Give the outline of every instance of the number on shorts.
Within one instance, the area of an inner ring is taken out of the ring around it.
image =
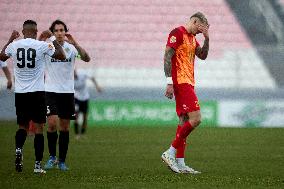
[[[199,108],[200,106],[198,101],[195,101],[196,108]]]
[[[48,105],[47,108],[47,114],[50,114],[50,110]]]

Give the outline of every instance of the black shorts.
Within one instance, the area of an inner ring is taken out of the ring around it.
[[[31,120],[36,123],[37,123],[41,124],[46,122],[46,109],[45,92],[43,91],[36,91],[38,92],[19,93],[15,93],[15,103],[17,119],[17,124],[22,125],[28,125]]]
[[[58,115],[59,118],[66,119],[74,120],[75,118],[75,110],[74,97],[74,93],[62,93],[46,92],[46,100],[47,116],[54,115]]]
[[[75,109],[76,113],[77,113],[81,112],[85,114],[88,112],[88,106],[89,100],[82,101],[75,98]]]

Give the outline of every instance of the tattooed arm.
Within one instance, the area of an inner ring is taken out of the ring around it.
[[[209,25],[200,24],[198,27],[199,31],[201,31],[203,33],[204,39],[205,37],[204,43],[202,49],[201,47],[197,47],[195,53],[197,57],[203,60],[205,60],[207,58],[209,49],[209,35],[208,28],[209,30]]]
[[[175,54],[175,50],[174,49],[170,47],[166,47],[164,58],[164,69],[165,75],[167,78],[167,84],[168,82],[166,89],[165,96],[170,99],[174,98],[173,97],[173,91],[172,78],[172,64],[171,60],[174,54]]]
[[[209,49],[209,38],[206,38],[205,40],[202,49],[200,46],[196,48],[196,49],[195,53],[197,57],[203,60],[205,60],[207,58]]]
[[[171,70],[172,72],[172,65],[171,61],[172,57],[175,53],[175,50],[174,49],[170,47],[166,47],[164,58],[164,72],[166,77],[171,77],[172,75]]]

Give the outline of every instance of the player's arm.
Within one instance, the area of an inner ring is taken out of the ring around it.
[[[209,34],[208,32],[209,26],[200,25],[199,28],[199,30],[203,33],[204,37],[205,38],[204,43],[202,47],[199,46],[197,47],[195,52],[196,56],[202,60],[205,60],[207,58],[209,50]]]
[[[53,44],[55,48],[55,51],[53,55],[52,54],[52,58],[54,58],[60,60],[65,60],[66,58],[65,52],[64,51],[61,45],[55,40],[54,39]]]
[[[12,81],[11,74],[7,66],[3,67],[2,68],[2,69],[6,77],[7,81],[7,89],[11,89],[12,87]]]
[[[102,90],[100,86],[98,84],[94,76],[93,78],[92,76],[91,80],[94,84],[96,88],[97,92],[100,92],[98,93],[102,92]]]
[[[172,58],[175,53],[175,49],[167,46],[165,51],[164,58],[164,72],[167,79],[167,86],[165,96],[172,100],[173,97],[173,93],[172,76]]]
[[[171,63],[172,58],[175,53],[175,49],[172,48],[167,46],[165,51],[164,58],[164,72],[166,77],[169,78],[167,77],[172,77],[172,61]]]
[[[0,54],[0,59],[1,61],[5,61],[10,57],[5,54],[5,49],[6,51],[7,46],[20,36],[19,32],[15,30],[14,30],[11,35],[7,43],[2,49],[1,53]]]
[[[73,45],[74,45],[74,46],[77,50],[79,55],[80,55],[81,60],[86,61],[84,62],[88,62],[90,61],[90,57],[86,51],[76,42],[72,35],[68,33],[69,34],[65,34],[65,35],[67,38],[69,43]]]

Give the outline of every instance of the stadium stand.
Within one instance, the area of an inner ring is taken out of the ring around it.
[[[233,11],[249,37],[258,53],[264,62],[267,69],[272,76],[276,84],[278,89],[284,87],[284,79],[283,75],[284,63],[284,56],[283,52],[284,46],[284,20],[283,22],[284,15],[282,9],[282,4],[277,0],[266,1],[264,0],[259,1],[257,0],[241,1],[227,0],[227,2]]]
[[[275,88],[276,84],[258,54],[227,4],[225,0],[210,0],[200,1],[190,0],[186,1],[180,0],[175,1],[167,0],[154,0],[150,3],[146,0],[85,0],[84,3],[74,0],[64,0],[60,1],[50,0],[44,0],[13,1],[3,0],[0,3],[0,18],[2,25],[0,29],[0,46],[4,45],[13,29],[20,30],[24,19],[35,19],[38,23],[39,32],[47,29],[53,20],[59,18],[66,22],[70,29],[70,33],[89,51],[93,59],[89,64],[78,62],[77,67],[82,70],[96,75],[99,82],[102,86],[109,87],[164,87],[165,81],[163,70],[163,57],[167,36],[172,29],[185,23],[191,14],[197,11],[202,11],[207,15],[210,23],[210,47],[209,56],[206,62],[197,60],[196,76],[198,88]],[[3,73],[1,73],[2,86],[4,85]],[[203,39],[200,35],[198,39],[202,45]]]

